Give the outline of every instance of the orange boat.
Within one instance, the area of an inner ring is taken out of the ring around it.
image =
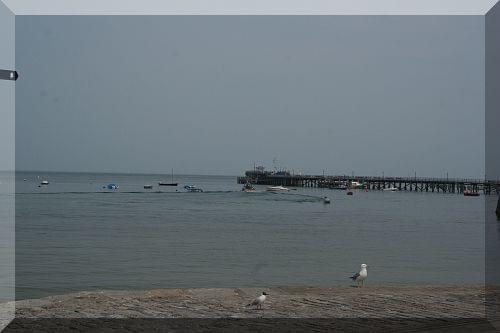
[[[255,188],[251,185],[252,184],[248,182],[243,186],[242,191],[249,193],[251,193],[256,192]]]

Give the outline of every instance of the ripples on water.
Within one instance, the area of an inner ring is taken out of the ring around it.
[[[183,287],[223,287],[350,284],[347,277],[358,269],[360,263],[369,263],[369,283],[480,283],[484,281],[484,197],[470,198],[455,194],[370,191],[355,191],[354,196],[346,196],[344,191],[302,188],[282,194],[264,192],[265,187],[257,187],[258,193],[242,193],[235,177],[203,176],[178,176],[179,187],[157,187],[158,180],[168,180],[170,176],[54,173],[44,175],[51,185],[38,187],[40,180],[35,173],[18,173],[16,183],[16,298],[32,298],[83,290],[108,289],[141,289]],[[205,193],[184,193],[184,184],[194,184],[204,189]],[[103,191],[101,186],[113,182],[121,186],[115,191]],[[326,205],[319,199],[324,196],[330,197],[333,203]],[[144,184],[154,184],[154,190],[143,190]]]

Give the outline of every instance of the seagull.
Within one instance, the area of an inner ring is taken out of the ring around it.
[[[365,264],[361,264],[361,269],[359,273],[357,273],[350,277],[352,280],[357,282],[358,286],[359,288],[361,282],[361,288],[364,284],[364,281],[367,277],[367,267],[369,267]]]
[[[254,306],[257,308],[258,308],[262,309],[262,305],[266,299],[266,296],[269,295],[265,292],[263,292],[262,295],[261,295],[253,300],[252,302],[247,305],[247,307],[250,306]]]

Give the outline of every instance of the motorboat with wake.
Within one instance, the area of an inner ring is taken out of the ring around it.
[[[289,191],[291,190],[287,188],[282,186],[270,186],[266,188],[267,191],[272,192],[284,192]]]
[[[183,187],[185,188],[183,189],[185,189],[189,192],[203,192],[203,189],[197,187],[193,185],[187,185]]]

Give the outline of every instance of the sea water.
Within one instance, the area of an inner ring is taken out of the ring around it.
[[[21,299],[88,290],[135,290],[182,287],[231,287],[303,285],[314,286],[350,284],[349,276],[358,271],[361,263],[369,264],[367,284],[445,284],[483,283],[484,276],[484,197],[466,197],[456,194],[354,190],[354,196],[347,196],[345,191],[323,189],[301,188],[285,193],[268,193],[263,186],[256,186],[257,193],[244,193],[236,182],[236,176],[174,176],[177,187],[158,187],[158,181],[172,181],[169,175],[67,173],[17,172],[16,177],[16,298]],[[182,186],[192,184],[203,189],[204,193],[187,193]],[[118,185],[116,190],[103,189],[109,182]],[[322,196],[331,198],[331,204],[323,204]],[[143,189],[146,184],[154,185],[152,190]],[[49,180],[49,186],[40,185],[42,180]]]

